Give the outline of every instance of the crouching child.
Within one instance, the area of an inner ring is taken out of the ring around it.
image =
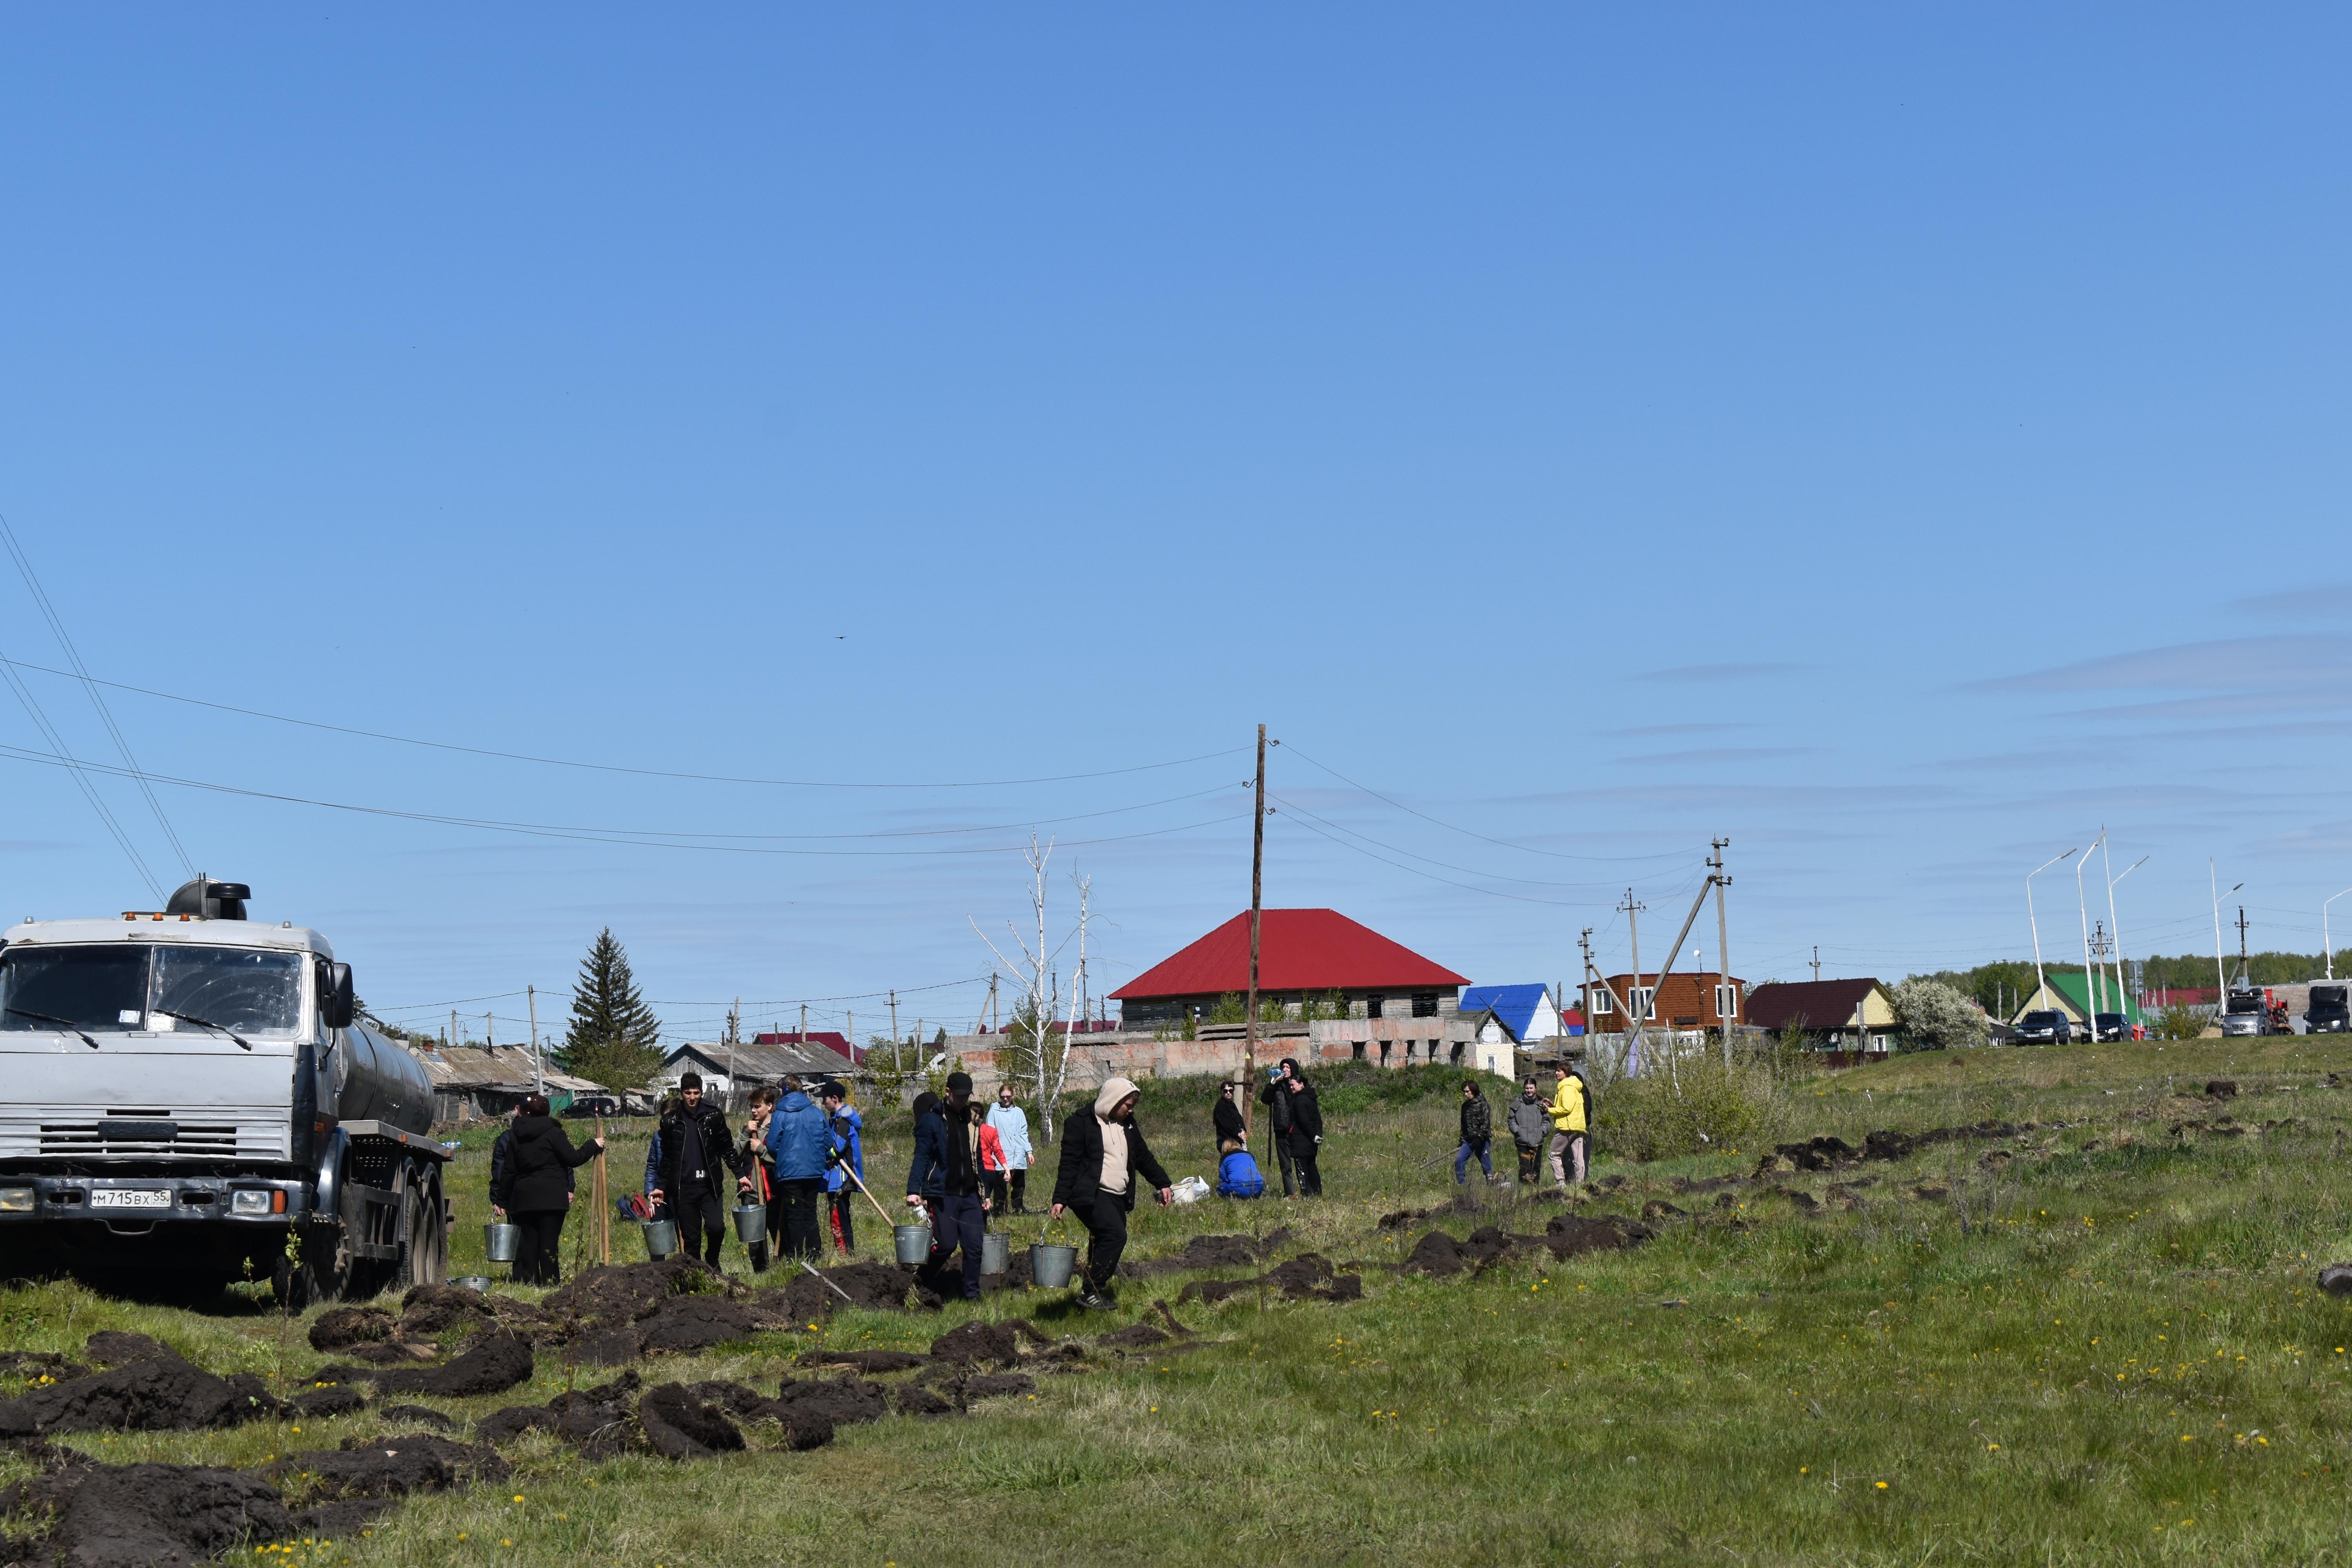
[[[1238,1139],[1228,1138],[1220,1143],[1221,1159],[1215,1192],[1221,1196],[1232,1199],[1255,1199],[1263,1196],[1265,1191],[1264,1175]]]

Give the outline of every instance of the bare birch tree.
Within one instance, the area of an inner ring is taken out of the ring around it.
[[[1031,873],[1030,897],[1035,929],[1034,942],[1023,928],[1006,922],[1017,959],[1007,955],[969,916],[968,921],[1003,968],[1023,985],[1024,997],[1007,1037],[1016,1070],[1005,1076],[1033,1089],[1040,1144],[1053,1142],[1052,1109],[1061,1094],[1066,1074],[1067,1036],[1064,1035],[1060,1053],[1055,1052],[1053,962],[1068,941],[1048,947],[1047,867],[1054,847],[1050,838],[1041,847],[1034,832],[1026,858]]]

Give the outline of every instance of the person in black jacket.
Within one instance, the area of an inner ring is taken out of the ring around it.
[[[1240,1094],[1246,1091],[1246,1085],[1227,1082],[1222,1085],[1220,1098],[1213,1110],[1213,1129],[1216,1145],[1221,1149],[1228,1141],[1246,1146],[1245,1124],[1239,1102]]]
[[[1464,1079],[1459,1121],[1461,1141],[1456,1152],[1454,1167],[1457,1184],[1466,1184],[1466,1165],[1473,1155],[1478,1160],[1489,1186],[1495,1182],[1491,1152],[1493,1123],[1491,1108],[1475,1078]]]
[[[508,1153],[493,1173],[492,1204],[520,1229],[520,1247],[510,1274],[515,1282],[552,1285],[559,1281],[560,1236],[572,1197],[571,1170],[603,1152],[605,1141],[600,1136],[575,1147],[550,1112],[546,1098],[532,1094],[522,1101],[508,1132],[500,1137]]]
[[[1313,1089],[1305,1079],[1295,1058],[1285,1058],[1259,1099],[1270,1108],[1275,1148],[1278,1157],[1286,1196],[1316,1197],[1322,1194],[1318,1163],[1324,1128]]]
[[[950,1258],[961,1251],[961,1296],[968,1300],[980,1300],[985,1218],[992,1205],[984,1189],[980,1134],[985,1113],[971,1101],[972,1079],[961,1069],[949,1074],[944,1101],[927,1095],[918,1098],[915,1146],[905,1191],[908,1205],[927,1213],[934,1238],[929,1258],[918,1275],[918,1283],[944,1295],[945,1268]]]
[[[662,1146],[661,1185],[647,1194],[649,1200],[667,1202],[669,1215],[678,1224],[681,1249],[689,1259],[700,1252],[710,1268],[718,1269],[725,1232],[726,1188],[722,1185],[721,1172],[732,1172],[742,1188],[751,1185],[746,1161],[737,1147],[723,1111],[705,1099],[699,1075],[690,1071],[681,1076],[679,1098],[662,1120],[657,1131]]]
[[[1092,1106],[1082,1108],[1066,1120],[1051,1214],[1058,1218],[1067,1208],[1087,1226],[1091,1244],[1077,1303],[1087,1310],[1107,1310],[1117,1305],[1111,1287],[1127,1239],[1128,1215],[1134,1205],[1139,1176],[1151,1184],[1162,1207],[1172,1204],[1172,1184],[1132,1121],[1139,1093],[1131,1081],[1115,1076],[1106,1081]]]

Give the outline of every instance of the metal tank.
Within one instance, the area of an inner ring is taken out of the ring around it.
[[[336,1031],[326,1059],[320,1110],[341,1122],[375,1120],[409,1133],[423,1134],[430,1131],[435,1104],[431,1083],[423,1067],[396,1043],[357,1025]]]

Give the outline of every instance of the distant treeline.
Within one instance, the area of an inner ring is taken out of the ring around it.
[[[2013,1011],[2036,985],[2033,962],[2027,960],[1992,962],[1964,971],[1942,971],[1920,976],[1953,986],[1992,1012]],[[2137,962],[2146,989],[2210,989],[2217,984],[2214,959],[2210,953],[2149,957]],[[2298,983],[2321,977],[2326,972],[2323,955],[2265,952],[2252,954],[2247,964],[2253,984],[2259,986]],[[2051,974],[2082,975],[2083,964],[2045,962],[2044,970]],[[2226,959],[2226,973],[2233,982],[2238,974],[2238,959],[2231,953]],[[2133,978],[2133,961],[2126,961],[2126,980]]]

